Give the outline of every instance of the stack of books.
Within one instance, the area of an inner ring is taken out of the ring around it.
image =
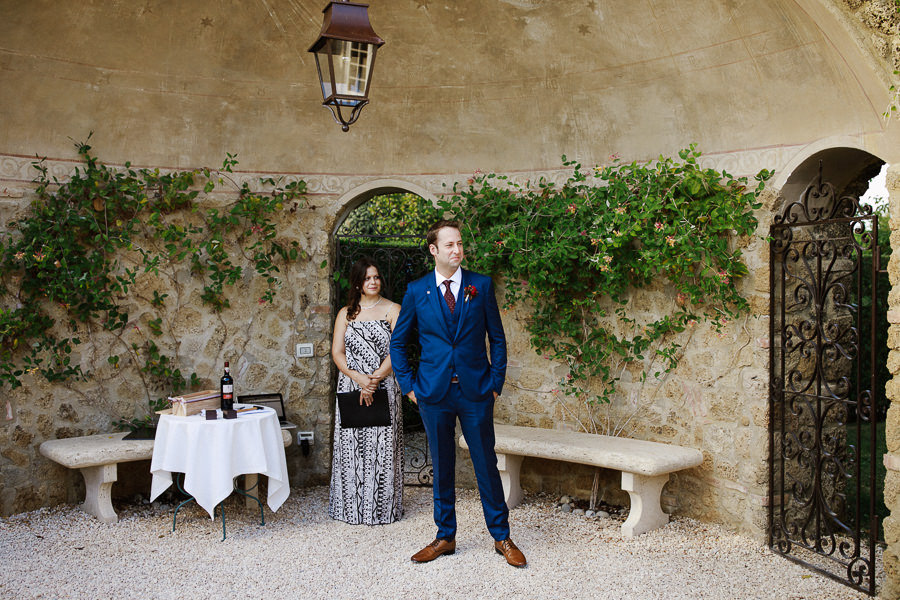
[[[205,409],[216,409],[221,407],[221,395],[219,390],[201,390],[201,391],[178,396],[173,396],[167,397],[171,404],[171,414],[178,416],[188,416],[196,414]]]

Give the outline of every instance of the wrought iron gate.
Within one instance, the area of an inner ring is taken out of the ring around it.
[[[424,236],[336,235],[337,275],[336,284],[338,288],[336,296],[338,308],[344,305],[347,291],[346,278],[353,263],[362,256],[370,256],[379,267],[382,278],[382,295],[400,304],[406,289],[407,285],[431,269],[431,256],[424,242]],[[433,481],[433,466],[418,408],[412,402],[402,401],[405,457],[404,474],[404,484],[430,486]],[[410,347],[411,362],[417,362],[420,350],[416,347]]]
[[[861,456],[876,457],[876,431],[875,309],[862,309],[862,297],[867,293],[876,298],[878,262],[878,218],[854,196],[837,196],[833,185],[823,180],[820,163],[818,176],[806,189],[799,201],[788,203],[771,228],[769,500],[768,542],[775,552],[868,594],[875,594],[875,560],[877,525],[874,492],[868,506],[861,506],[861,492],[866,486],[873,492],[876,484],[874,457],[865,472],[861,472]],[[871,252],[871,290],[862,288],[863,256]],[[872,352],[871,372],[861,373],[860,352]]]

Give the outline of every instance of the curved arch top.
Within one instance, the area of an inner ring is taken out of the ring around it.
[[[373,179],[346,192],[335,200],[335,206],[338,207],[337,216],[331,235],[336,235],[347,216],[356,208],[375,196],[397,193],[411,193],[421,197],[437,207],[438,199],[434,193],[412,182],[399,179]]]

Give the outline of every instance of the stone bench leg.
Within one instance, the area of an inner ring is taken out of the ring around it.
[[[523,456],[510,454],[505,454],[497,453],[498,469],[499,470],[504,492],[504,498],[509,509],[511,509],[521,503],[524,495],[520,485],[520,472]]]
[[[628,519],[622,524],[622,534],[626,537],[633,537],[665,525],[669,519],[667,514],[662,511],[660,501],[662,490],[669,478],[668,474],[657,476],[646,476],[632,473],[622,472],[622,489],[629,493],[631,504]]]
[[[89,467],[84,467],[80,469],[84,479],[86,493],[82,509],[104,523],[117,523],[118,517],[111,504],[111,491],[112,485],[117,479],[117,463]]]

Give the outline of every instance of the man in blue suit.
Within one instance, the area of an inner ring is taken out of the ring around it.
[[[393,369],[402,391],[417,403],[426,432],[434,466],[434,519],[438,529],[436,539],[411,558],[415,562],[428,562],[444,554],[454,554],[456,529],[455,492],[456,422],[458,418],[470,451],[487,526],[495,542],[495,550],[504,556],[510,565],[524,568],[527,559],[509,538],[508,514],[494,448],[493,406],[503,387],[506,369],[506,342],[492,281],[489,277],[460,268],[464,253],[459,224],[454,221],[439,221],[430,228],[426,238],[430,252],[435,260],[435,270],[409,284],[391,340],[390,352]],[[421,347],[420,363],[414,373],[408,361],[407,345],[416,326]],[[490,344],[490,361],[486,354],[485,335]]]

